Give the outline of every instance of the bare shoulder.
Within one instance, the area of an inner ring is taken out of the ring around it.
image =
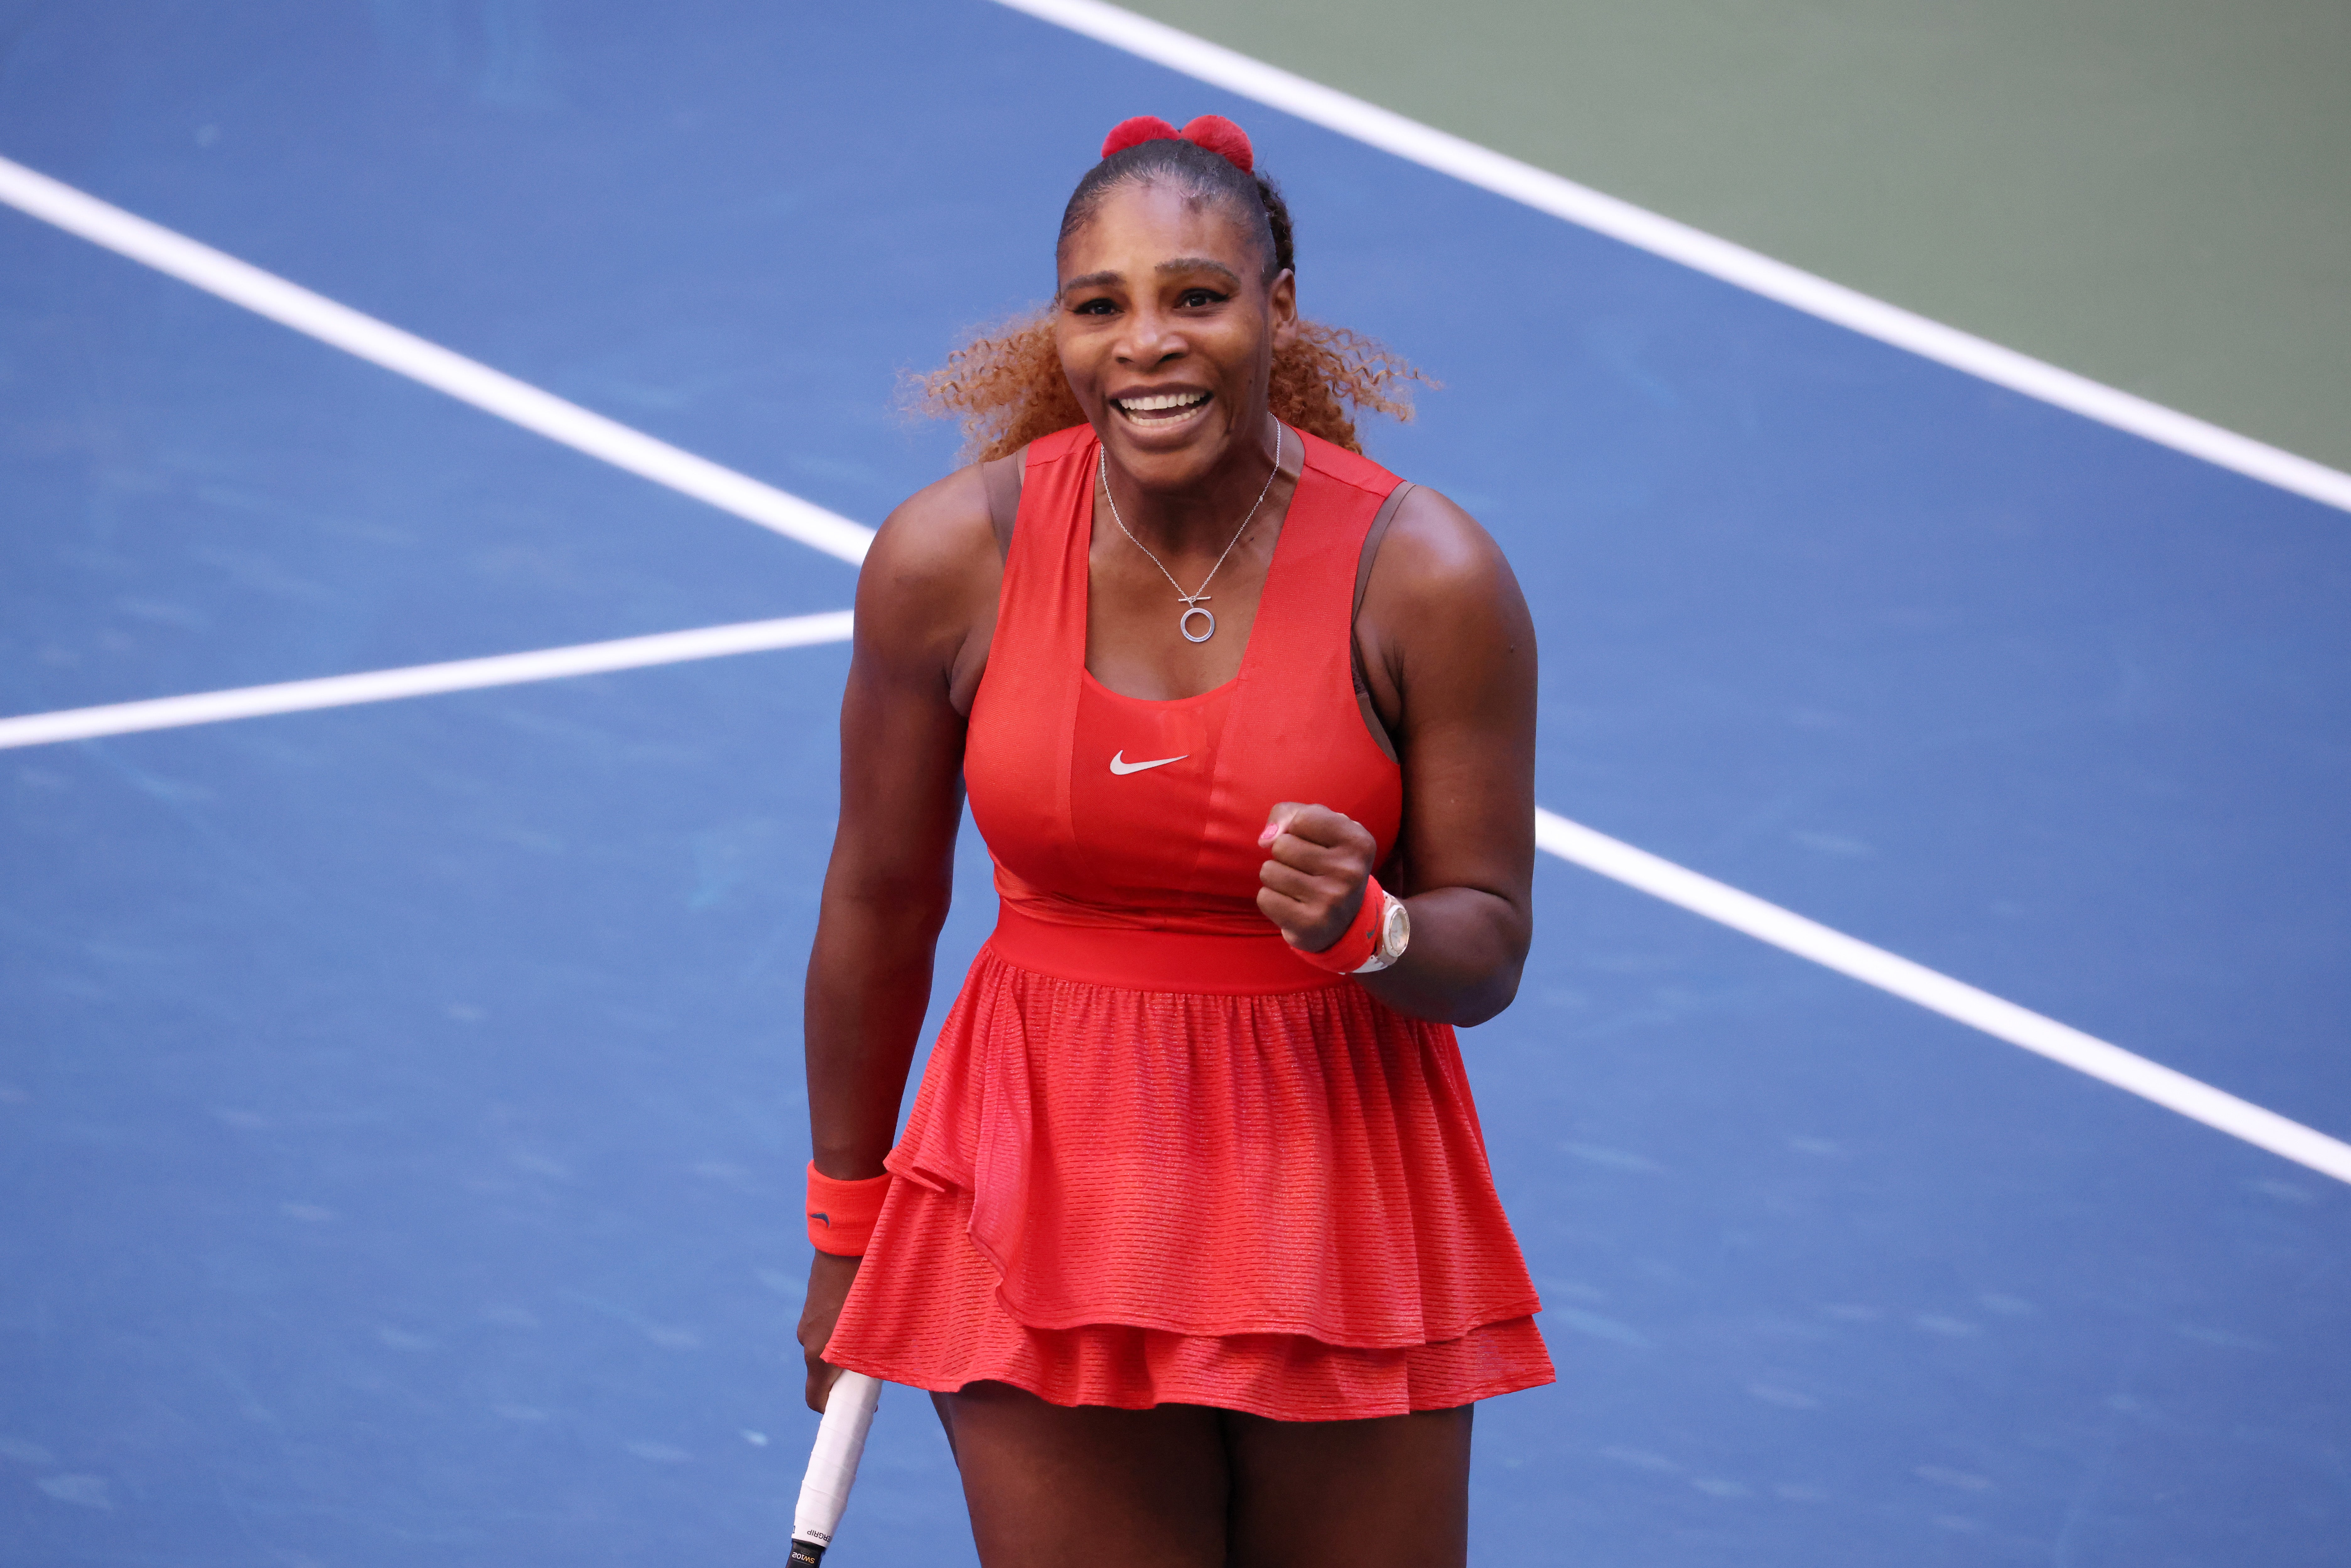
[[[857,591],[858,641],[862,647],[887,648],[893,656],[919,657],[944,650],[950,659],[969,631],[977,610],[994,601],[1000,567],[979,466],[962,467],[914,494],[893,510],[878,530],[861,570]]]
[[[1382,718],[1406,746],[1448,724],[1475,730],[1531,728],[1536,647],[1532,620],[1518,582],[1495,539],[1465,510],[1438,491],[1416,486],[1400,504],[1374,558],[1356,629],[1370,695]]]
[[[1416,485],[1397,508],[1374,560],[1365,609],[1383,611],[1382,619],[1402,626],[1427,614],[1499,613],[1523,618],[1525,612],[1520,589],[1498,543],[1470,514],[1437,490]]]
[[[973,465],[958,469],[918,491],[893,509],[877,532],[861,575],[861,599],[870,587],[890,595],[910,592],[919,595],[938,586],[966,583],[976,562],[997,553],[980,465]]]

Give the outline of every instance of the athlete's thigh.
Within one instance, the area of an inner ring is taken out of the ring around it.
[[[1224,1568],[1228,1461],[1216,1412],[1197,1406],[1169,1406],[1144,1411],[1060,1407],[1004,1384],[987,1383],[933,1396],[961,1474],[983,1568]]]
[[[1284,1422],[1228,1413],[1224,1421],[1232,1474],[1230,1565],[1239,1568],[1461,1568],[1467,1556],[1468,1471],[1473,1406],[1353,1421]]]

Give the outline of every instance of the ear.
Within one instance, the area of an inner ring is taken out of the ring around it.
[[[1277,350],[1289,347],[1296,338],[1299,319],[1294,273],[1285,268],[1269,286],[1269,308],[1273,325],[1273,345]]]

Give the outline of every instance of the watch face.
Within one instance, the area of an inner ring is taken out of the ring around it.
[[[1390,898],[1384,915],[1380,941],[1378,946],[1381,956],[1392,963],[1402,955],[1409,940],[1410,915],[1403,900]]]

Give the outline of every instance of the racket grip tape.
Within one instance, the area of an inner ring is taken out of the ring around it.
[[[796,1507],[790,1563],[799,1568],[814,1568],[830,1545],[847,1505],[883,1385],[863,1373],[843,1372],[831,1389]]]

